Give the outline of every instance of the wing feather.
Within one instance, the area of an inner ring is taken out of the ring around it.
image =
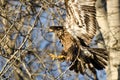
[[[66,27],[68,32],[71,34],[72,34],[73,37],[79,40],[78,38],[82,38],[85,42],[88,46],[89,45],[94,36],[96,32],[97,23],[96,18],[96,13],[95,6],[82,5],[78,4],[72,4],[68,2],[68,6],[67,4],[68,8],[67,6],[68,10],[67,8],[68,12],[67,10],[68,14],[66,20],[65,27]]]

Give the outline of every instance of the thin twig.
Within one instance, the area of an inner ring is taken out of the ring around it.
[[[26,42],[29,37],[29,35],[27,35],[23,42],[18,49],[18,50],[13,53],[13,54],[3,67],[0,73],[0,77],[2,77],[2,75],[4,75],[5,68],[6,68],[8,64],[14,57],[16,55]],[[40,15],[41,7],[38,13],[35,18],[35,20],[32,27],[29,29],[28,34],[30,34],[34,27],[36,23],[37,19],[37,17]]]

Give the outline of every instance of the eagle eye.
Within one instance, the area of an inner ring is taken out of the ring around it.
[[[49,32],[52,32],[59,31],[63,30],[63,27],[61,26],[53,26],[49,27]]]

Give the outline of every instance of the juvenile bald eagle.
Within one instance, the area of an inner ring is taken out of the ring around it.
[[[49,30],[50,31],[55,33],[56,35],[60,40],[64,48],[63,49],[61,55],[61,57],[57,57],[63,59],[64,59],[68,61],[74,62],[72,66],[71,64],[70,70],[74,70],[76,72],[81,72],[79,73],[84,74],[85,70],[87,69],[91,70],[95,75],[96,73],[95,69],[102,70],[100,69],[104,69],[107,64],[108,56],[108,51],[107,53],[106,49],[98,48],[90,48],[89,43],[90,45],[91,40],[92,40],[96,33],[96,28],[98,25],[96,19],[95,1],[96,0],[66,0],[66,2],[65,3],[67,12],[66,21],[63,27],[61,26],[51,26]],[[51,56],[53,56],[52,54]]]

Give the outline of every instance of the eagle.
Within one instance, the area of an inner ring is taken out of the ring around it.
[[[95,4],[96,0],[65,0],[65,5],[67,14],[66,17],[66,21],[63,26],[53,26],[49,27],[49,32],[54,32],[57,37],[58,37],[60,41],[63,46],[63,49],[60,55],[56,56],[52,54],[50,54],[51,57],[55,59],[60,59],[68,61],[72,62],[71,63],[70,70],[73,70],[78,73],[79,71],[81,74],[85,74],[86,69],[88,69],[95,75],[95,79],[97,79],[96,74],[96,68],[97,70],[101,70],[103,69],[107,66],[108,56],[108,51],[106,49],[102,48],[92,48],[89,46],[92,40],[96,33],[98,25],[97,22],[96,17],[96,13]]]

